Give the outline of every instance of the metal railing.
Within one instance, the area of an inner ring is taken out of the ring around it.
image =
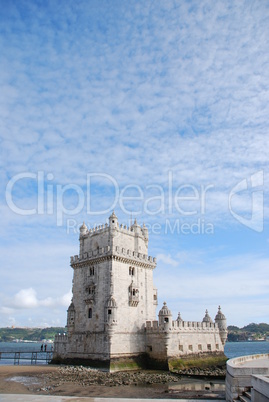
[[[47,365],[52,359],[53,355],[53,351],[4,351],[0,352],[0,360],[12,360],[14,361],[14,365],[19,365],[21,360],[31,361],[31,365],[36,364],[37,364],[37,361],[45,361]]]

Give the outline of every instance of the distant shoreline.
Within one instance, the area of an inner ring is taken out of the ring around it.
[[[238,340],[230,341],[226,341],[226,345],[228,343],[240,343],[244,342],[246,343],[259,342],[268,342],[268,340],[264,339],[260,340]]]

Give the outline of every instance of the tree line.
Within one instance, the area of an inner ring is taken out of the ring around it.
[[[236,326],[228,326],[228,341],[236,341],[261,340],[265,340],[268,336],[269,338],[269,324],[263,323],[258,324],[254,323],[251,323],[241,328],[240,328]]]
[[[0,328],[0,342],[11,342],[17,340],[43,341],[44,339],[49,340],[53,340],[56,334],[65,332],[67,330],[63,327],[59,327],[39,328],[11,328]]]

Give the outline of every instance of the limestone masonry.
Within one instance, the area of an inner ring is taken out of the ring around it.
[[[172,314],[164,301],[156,321],[156,308],[158,304],[157,291],[153,284],[153,271],[156,267],[156,259],[148,256],[148,231],[145,225],[139,226],[136,221],[128,228],[118,223],[117,215],[113,212],[109,219],[109,223],[89,231],[84,223],[80,228],[80,253],[71,258],[71,266],[74,270],[73,283],[73,297],[67,313],[67,334],[55,336],[54,361],[80,362],[112,368],[111,363],[123,361],[136,362],[143,360],[149,366],[167,368],[169,359],[194,354],[222,354],[227,336],[226,319],[219,308],[214,324],[207,312],[201,322],[183,321],[179,314],[176,320],[172,320]]]

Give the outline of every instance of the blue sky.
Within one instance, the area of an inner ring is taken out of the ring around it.
[[[268,322],[269,288],[268,171],[269,61],[269,3],[245,1],[127,1],[29,1],[2,0],[0,22],[1,85],[0,102],[1,225],[0,266],[0,326],[34,326],[65,325],[67,309],[71,295],[72,270],[69,266],[69,256],[78,253],[78,228],[84,219],[89,227],[105,222],[114,207],[121,223],[129,224],[131,215],[148,224],[150,235],[149,252],[159,260],[154,279],[159,292],[159,309],[165,299],[176,318],[178,310],[185,320],[202,320],[206,307],[213,318],[220,303],[229,323],[240,326],[253,322]]]

